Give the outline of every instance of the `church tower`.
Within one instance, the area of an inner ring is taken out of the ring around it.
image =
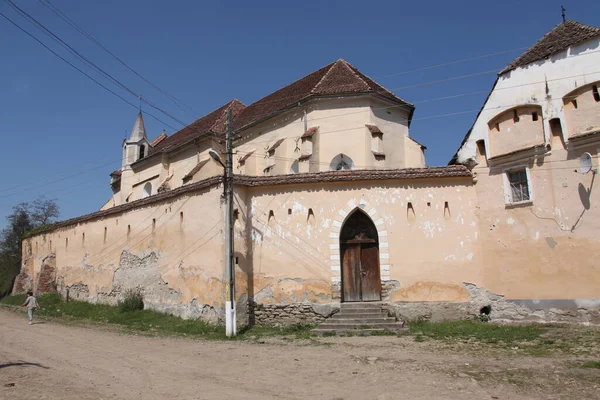
[[[131,164],[147,156],[150,148],[149,141],[148,141],[141,111],[138,115],[134,126],[131,132],[129,139],[124,140],[123,145],[123,152],[122,169],[123,171],[131,169]]]

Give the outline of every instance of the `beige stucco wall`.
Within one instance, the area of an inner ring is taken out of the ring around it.
[[[234,171],[241,174],[254,175],[262,175],[269,162],[274,162],[273,175],[289,173],[292,162],[303,154],[300,139],[306,128],[318,127],[318,131],[313,137],[313,157],[309,162],[311,167],[301,166],[301,172],[329,171],[331,161],[339,154],[345,154],[351,158],[356,169],[375,168],[398,168],[423,166],[421,147],[406,148],[405,139],[408,135],[408,110],[368,96],[357,97],[313,100],[304,107],[291,110],[247,129],[240,134],[243,138],[234,143]],[[365,124],[377,125],[383,132],[383,150],[386,156],[384,163],[378,163],[372,152],[372,136]],[[275,150],[275,155],[270,161],[267,155],[268,149],[281,138],[286,140]],[[243,167],[239,166],[239,160],[253,150],[252,155],[247,158]]]
[[[526,156],[488,168],[481,166],[474,169],[477,174],[476,188],[480,213],[483,278],[486,287],[494,292],[506,295],[508,299],[600,299],[600,280],[597,257],[600,252],[600,194],[592,186],[593,174],[582,175],[574,171],[579,167],[579,156],[585,151],[591,151],[595,156],[594,165],[598,166],[595,145],[566,151],[562,146],[553,146],[552,152],[538,157]],[[532,202],[516,207],[506,206],[505,201],[504,170],[517,166],[527,167],[529,171]],[[589,200],[587,194],[591,187]]]
[[[71,297],[88,301],[115,303],[126,288],[143,287],[147,307],[189,317],[203,317],[214,321],[223,306],[223,222],[220,204],[221,186],[198,192],[114,215],[35,236],[25,241],[23,271],[36,282],[43,260],[54,252],[56,259],[56,277],[60,288],[71,287]]]
[[[523,106],[504,112],[492,119],[489,123],[490,157],[506,154],[517,150],[544,143],[544,132],[541,107],[537,106]],[[534,122],[532,113],[537,113],[538,119]],[[518,117],[518,121],[513,120],[515,111]]]
[[[565,115],[568,134],[571,137],[583,133],[600,129],[600,101],[596,101],[593,94],[593,86],[600,88],[600,81],[588,84],[568,94],[564,98]],[[577,109],[573,104],[574,99],[577,104]]]
[[[478,231],[474,188],[467,179],[457,180],[436,180],[438,181],[373,182],[366,184],[340,183],[336,184],[252,189],[251,203],[249,207],[252,217],[251,237],[252,249],[253,292],[257,303],[280,303],[304,301],[321,302],[332,302],[332,286],[340,283],[339,233],[344,219],[358,206],[371,216],[379,231],[381,276],[383,280],[397,285],[390,298],[394,301],[464,301],[469,297],[462,282],[481,284]],[[415,211],[415,218],[407,217],[407,204],[410,200]],[[444,216],[444,202],[449,203],[450,215]],[[314,214],[314,221],[308,218],[310,208]],[[271,210],[275,219],[269,222]]]

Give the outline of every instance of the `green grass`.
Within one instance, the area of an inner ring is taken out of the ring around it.
[[[66,321],[79,320],[102,324],[113,324],[139,333],[173,335],[209,339],[226,339],[224,327],[220,325],[213,325],[193,320],[184,320],[178,317],[149,310],[121,311],[118,306],[114,306],[75,301],[64,302],[58,293],[40,295],[37,300],[41,308],[35,315]],[[255,339],[272,336],[292,336],[299,339],[311,337],[310,331],[314,326],[299,324],[281,328],[257,326],[242,329],[236,339]],[[24,302],[26,296],[22,295],[4,297],[0,304],[19,306]]]
[[[474,321],[448,321],[439,323],[427,322],[407,323],[410,332],[417,337],[415,339],[423,337],[440,340],[449,339],[460,339],[465,340],[472,339],[492,344],[502,342],[506,344],[510,344],[523,341],[532,341],[538,339],[547,329],[540,325],[498,325]]]
[[[583,368],[600,369],[600,361],[589,361],[582,365]]]

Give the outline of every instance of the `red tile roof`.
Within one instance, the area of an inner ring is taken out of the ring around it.
[[[288,109],[296,106],[299,101],[321,96],[368,93],[374,93],[393,101],[408,106],[411,110],[415,107],[404,101],[363,74],[345,60],[340,59],[274,92],[245,108],[234,122],[234,129],[238,131],[250,125]]]
[[[201,170],[202,167],[206,165],[209,161],[208,159],[201,161],[189,172],[181,179],[185,182],[193,178],[194,175]]]
[[[154,147],[160,142],[169,136],[165,135],[167,134],[163,132],[157,137],[150,142],[150,146],[153,147]]]
[[[572,20],[568,20],[555,27],[524,53],[513,61],[499,73],[502,74],[515,69],[546,58],[577,44],[596,37],[600,37],[600,29],[595,27],[584,25]]]
[[[234,120],[245,107],[245,105],[239,101],[234,99],[228,103],[199,119],[172,135],[162,140],[152,149],[152,153],[161,152],[174,148],[208,133],[222,134],[225,130],[225,113],[227,109],[232,109],[232,117]]]
[[[307,129],[301,137],[302,138],[306,138],[311,137],[317,132],[319,127],[317,126]]]
[[[368,124],[365,124],[365,125],[372,134],[383,134],[383,133],[377,126]]]
[[[277,149],[285,140],[285,138],[280,138],[282,139],[278,139],[273,145],[269,147],[268,151],[272,151]]]

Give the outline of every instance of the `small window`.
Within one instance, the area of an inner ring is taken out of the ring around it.
[[[514,110],[513,111],[513,120],[516,124],[517,121],[518,123],[520,119],[517,111],[516,109]]]
[[[127,227],[127,237],[129,237],[131,233],[131,227],[129,224]]]
[[[105,245],[107,241],[107,227],[104,227],[104,231],[103,242]]]
[[[593,91],[593,97],[596,102],[600,102],[600,95],[597,84],[596,86],[595,84],[593,87],[592,93]]]
[[[352,159],[346,155],[342,154],[338,154],[337,156],[333,158],[332,162],[330,164],[330,170],[336,171],[343,170],[349,170],[353,169],[354,165]]]
[[[152,232],[154,233],[156,229],[156,220],[154,217],[152,220]]]
[[[294,160],[291,165],[289,173],[292,174],[297,174],[299,171],[299,162],[298,160]]]
[[[534,121],[538,121],[538,113],[536,112],[532,112],[532,120]]]
[[[144,145],[140,145],[139,150],[139,159],[143,159],[146,155],[146,147]]]
[[[530,200],[530,194],[527,173],[525,169],[520,169],[507,172],[507,176],[510,189],[510,203],[516,203]]]
[[[149,182],[145,184],[143,188],[143,198],[148,197],[152,195],[152,184]]]

